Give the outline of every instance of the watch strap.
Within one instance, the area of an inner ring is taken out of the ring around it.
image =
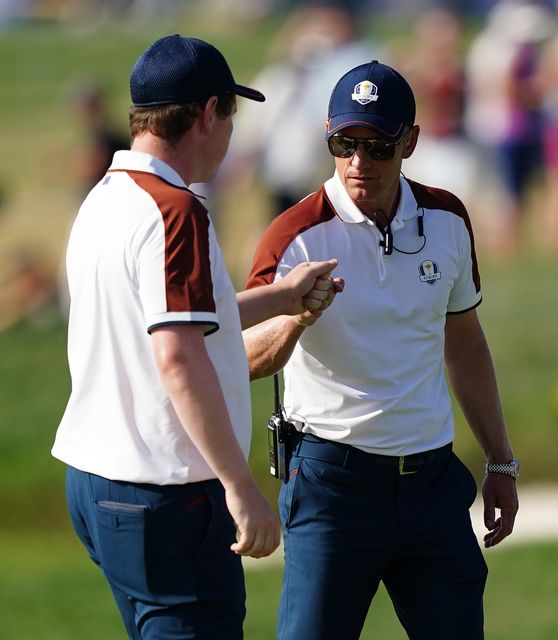
[[[508,475],[516,479],[519,475],[519,464],[517,460],[513,460],[507,463],[493,463],[487,462],[485,469],[486,473],[496,473]]]

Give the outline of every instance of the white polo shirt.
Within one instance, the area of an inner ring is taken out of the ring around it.
[[[337,174],[318,191],[274,219],[257,249],[248,286],[255,287],[281,278],[300,261],[338,258],[339,265],[334,274],[345,278],[345,290],[315,324],[304,331],[284,371],[286,413],[304,430],[330,440],[345,442],[369,452],[387,455],[406,455],[443,446],[454,439],[452,408],[444,371],[444,330],[446,314],[471,310],[481,302],[480,284],[470,223],[464,207],[454,195],[400,178],[401,196],[391,228],[395,250],[388,256],[380,245],[382,236],[377,226],[355,206]],[[418,216],[423,216],[424,236],[419,236]]]
[[[236,295],[225,266],[208,213],[172,168],[148,154],[119,150],[105,178],[91,192],[82,205],[72,229],[67,252],[67,266],[71,304],[69,324],[68,353],[73,390],[58,430],[52,453],[67,464],[110,479],[164,485],[199,481],[216,477],[183,429],[159,377],[149,331],[164,325],[207,324],[206,346],[218,375],[237,439],[244,453],[248,455],[251,431],[251,411],[247,364],[242,339]]]

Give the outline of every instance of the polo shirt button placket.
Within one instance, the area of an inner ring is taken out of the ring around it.
[[[366,223],[373,236],[373,241],[375,244],[375,250],[377,257],[377,265],[379,281],[380,285],[386,277],[385,260],[388,256],[384,256],[384,250],[380,243],[384,239],[377,225],[372,221],[368,219]]]

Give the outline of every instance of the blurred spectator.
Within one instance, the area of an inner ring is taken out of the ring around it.
[[[99,84],[90,82],[85,84],[78,90],[75,102],[78,116],[83,133],[83,140],[78,151],[76,163],[77,177],[84,194],[88,193],[104,175],[112,160],[113,155],[117,150],[129,148],[130,142],[129,137],[117,130],[111,121],[105,92]]]
[[[105,27],[118,25],[131,31],[147,27],[151,28],[174,29],[180,12],[186,4],[192,4],[193,0],[186,3],[182,0],[58,0],[59,8],[58,17],[61,21],[79,29],[89,31]]]
[[[524,1],[502,0],[489,14],[487,24],[471,45],[468,61],[468,104],[467,123],[469,135],[487,152],[484,157],[489,157],[490,148],[496,152],[495,160],[499,169],[499,178],[504,198],[502,207],[508,223],[498,230],[499,249],[507,253],[515,251],[519,247],[522,229],[522,219],[533,178],[540,175],[542,167],[542,97],[537,79],[537,71],[542,44],[553,31],[552,14],[542,5]]]
[[[89,192],[104,176],[111,163],[115,152],[122,149],[130,149],[130,140],[128,134],[121,133],[111,121],[106,93],[99,83],[91,81],[81,83],[75,94],[73,102],[78,118],[81,131],[80,143],[73,159],[72,171],[80,189],[79,198],[83,199]],[[69,309],[69,294],[66,278],[65,255],[59,264],[58,283],[58,299],[61,312],[66,315]]]
[[[36,3],[36,0],[0,0],[0,30],[6,29],[16,25],[27,17]]]
[[[543,98],[542,102],[543,114],[543,140],[545,189],[544,196],[544,211],[546,215],[544,239],[551,248],[558,249],[558,33],[547,42],[542,54],[539,69],[538,81]]]
[[[464,68],[463,31],[461,20],[457,15],[443,8],[437,8],[424,12],[415,23],[414,34],[414,41],[411,47],[412,57],[408,65],[413,77],[417,107],[420,111],[421,138],[424,134],[438,138],[462,134],[465,92],[464,84],[465,76]]]
[[[10,326],[35,315],[38,311],[42,311],[46,306],[55,303],[57,292],[55,279],[49,274],[45,270],[36,258],[24,248],[20,248],[12,260],[13,266],[5,282],[0,283],[0,331]]]
[[[0,218],[2,215],[4,210],[4,206],[6,202],[7,198],[7,190],[6,186],[4,182],[0,181]]]
[[[373,42],[359,38],[352,14],[340,6],[317,3],[299,7],[292,12],[269,49],[273,61],[252,80],[253,85],[263,92],[267,99],[264,109],[253,110],[246,100],[240,107],[235,120],[236,133],[233,137],[230,151],[221,175],[227,181],[235,180],[247,185],[256,177],[262,180],[271,197],[271,216],[275,216],[304,197],[330,173],[332,164],[324,152],[324,129],[327,111],[323,96],[330,94],[336,81],[344,72],[357,65],[378,56],[378,50]]]
[[[422,129],[416,152],[403,163],[403,171],[412,179],[446,189],[457,194],[470,209],[475,160],[472,146],[464,134],[465,84],[463,24],[460,17],[447,9],[435,8],[424,12],[415,23],[414,36],[404,52],[404,58],[397,62],[413,88],[417,104],[417,122]]]

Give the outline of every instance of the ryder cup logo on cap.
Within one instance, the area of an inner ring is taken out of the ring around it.
[[[382,138],[389,140],[398,140],[406,130],[414,125],[416,109],[414,95],[407,81],[393,68],[374,60],[352,69],[342,76],[333,90],[329,104],[326,134],[326,140],[337,132],[349,127],[370,127]]]
[[[133,105],[137,107],[147,107],[167,104],[191,102],[197,100],[205,100],[212,96],[218,96],[228,93],[233,93],[254,100],[262,102],[266,99],[260,92],[235,83],[232,73],[223,55],[212,45],[199,39],[186,37],[176,34],[161,38],[152,44],[139,58],[134,65],[130,78],[130,91]]]
[[[358,102],[363,105],[367,104],[372,101],[376,101],[378,98],[377,94],[378,90],[376,85],[368,81],[364,81],[358,83],[354,88],[352,95],[352,100],[356,100]]]

